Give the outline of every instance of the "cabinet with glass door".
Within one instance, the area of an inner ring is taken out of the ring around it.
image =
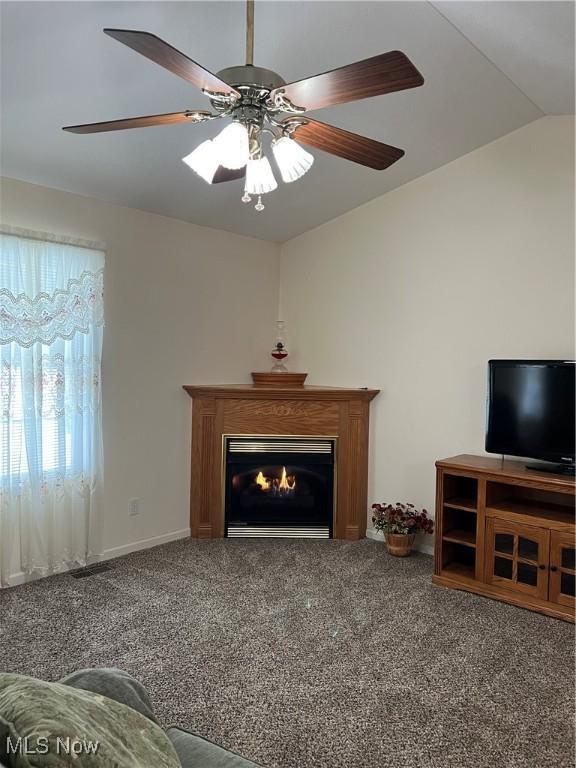
[[[574,622],[576,583],[574,502],[576,494],[576,484],[573,478],[560,475],[545,475],[514,461],[500,461],[486,457],[464,455],[438,462],[434,584],[471,591]]]

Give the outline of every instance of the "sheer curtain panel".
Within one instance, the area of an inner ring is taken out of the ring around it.
[[[102,468],[101,399],[101,363],[103,316],[103,284],[104,254],[101,250],[28,236],[0,233],[0,587],[9,585],[11,573],[43,575],[60,571],[73,564],[85,564],[89,556],[100,554]]]

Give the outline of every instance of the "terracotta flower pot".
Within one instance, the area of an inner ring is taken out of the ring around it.
[[[415,534],[398,534],[386,533],[385,536],[386,543],[389,554],[400,557],[405,557],[410,555],[413,544],[415,538]]]

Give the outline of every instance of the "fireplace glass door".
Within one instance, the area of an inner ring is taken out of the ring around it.
[[[330,538],[333,532],[334,488],[334,443],[333,439],[295,438],[252,438],[235,437],[226,439],[225,476],[225,507],[226,537],[266,536]]]

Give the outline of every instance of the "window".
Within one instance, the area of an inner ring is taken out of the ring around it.
[[[63,243],[28,235],[5,233],[0,235],[0,583],[7,583],[10,560],[14,560],[13,548],[18,537],[23,560],[19,565],[19,570],[52,572],[71,562],[84,562],[94,544],[93,524],[97,516],[97,491],[101,483],[101,396],[100,377],[103,317],[103,252],[83,245]]]

